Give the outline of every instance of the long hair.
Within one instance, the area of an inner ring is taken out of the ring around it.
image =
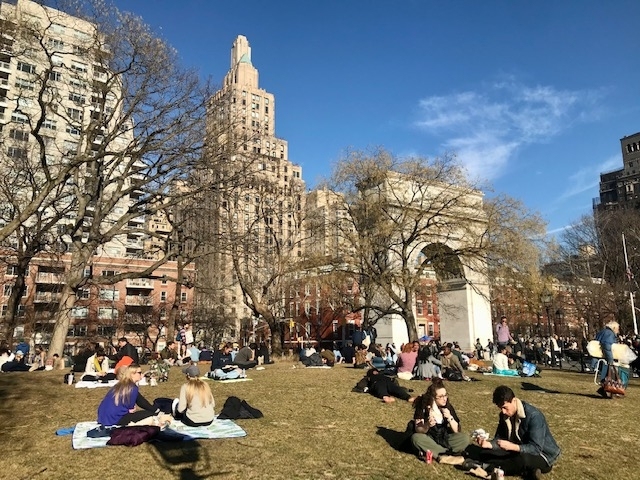
[[[186,396],[187,408],[191,407],[194,397],[198,397],[202,406],[207,406],[212,403],[214,403],[214,398],[209,385],[199,378],[188,377],[186,385]]]
[[[414,402],[414,407],[416,411],[425,411],[432,406],[435,401],[436,394],[437,390],[445,388],[444,384],[442,379],[437,377],[433,379],[431,385],[427,389],[425,393],[417,398]]]
[[[119,368],[117,376],[118,376],[118,382],[112,389],[113,392],[115,405],[125,404],[129,402],[131,397],[132,392],[136,384],[132,378],[136,371],[140,366],[134,363],[128,366],[123,366]]]

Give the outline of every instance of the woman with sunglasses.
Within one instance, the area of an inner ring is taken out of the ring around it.
[[[423,395],[417,398],[414,403],[414,432],[410,439],[419,456],[423,456],[427,451],[431,451],[434,459],[442,463],[455,464],[463,464],[464,458],[460,456],[445,455],[448,453],[461,454],[470,443],[470,439],[468,434],[461,433],[460,421],[451,403],[441,378],[434,378],[432,383]]]
[[[160,414],[160,410],[153,407],[139,392],[138,382],[142,379],[142,371],[139,365],[135,363],[125,367],[121,367],[118,371],[118,383],[111,388],[98,407],[98,423],[104,426],[139,424],[150,424],[154,423],[152,417]]]

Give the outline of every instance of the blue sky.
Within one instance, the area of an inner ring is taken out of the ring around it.
[[[252,62],[260,72],[260,86],[276,96],[276,135],[289,141],[289,159],[303,166],[303,177],[311,189],[330,169],[346,148],[384,147],[398,155],[417,154],[431,157],[446,152],[455,153],[471,174],[491,183],[493,192],[511,194],[546,218],[549,234],[557,233],[591,210],[591,200],[598,195],[599,173],[621,167],[620,138],[640,131],[640,2],[633,0],[602,1],[578,0],[530,2],[519,1],[337,0],[244,0],[239,2],[203,0],[115,0],[118,7],[140,15],[156,33],[177,49],[182,60],[219,84],[229,68],[231,43],[239,33],[247,37],[252,48]]]

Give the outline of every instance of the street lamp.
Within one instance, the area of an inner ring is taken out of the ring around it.
[[[555,329],[557,333],[559,328],[559,327],[563,326],[564,316],[562,309],[557,309],[555,313],[556,321],[556,325]],[[568,332],[566,336],[570,336],[570,332]]]
[[[552,336],[551,335],[550,308],[553,300],[553,294],[546,289],[541,295],[541,303],[545,306],[546,314],[547,318],[548,336]]]

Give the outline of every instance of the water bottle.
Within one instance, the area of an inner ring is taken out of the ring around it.
[[[68,375],[68,384],[71,385],[73,384],[74,380],[74,373],[72,372],[71,371]]]

